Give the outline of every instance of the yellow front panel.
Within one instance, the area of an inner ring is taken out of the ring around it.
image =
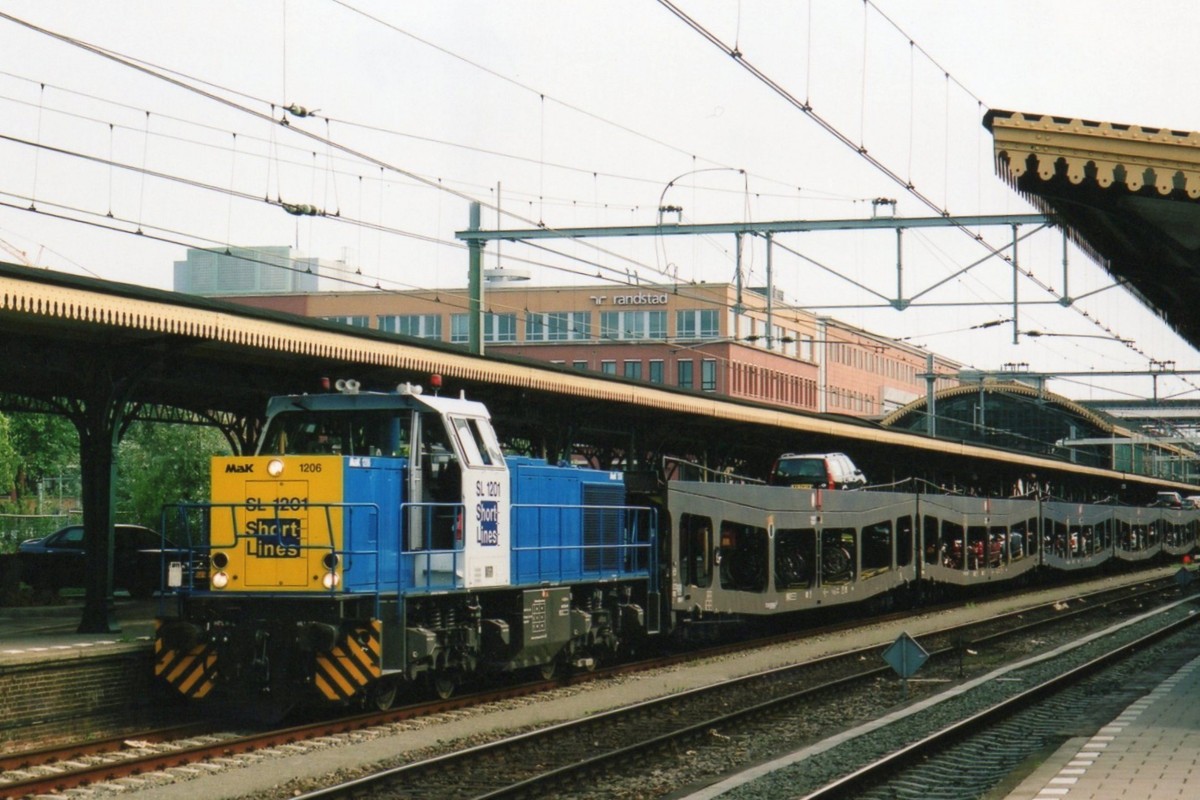
[[[229,560],[224,570],[230,578],[224,591],[281,591],[322,590],[321,579],[328,570],[322,562],[328,553],[342,550],[342,510],[334,504],[342,503],[342,458],[338,456],[277,456],[269,457],[219,457],[212,461],[212,553],[224,553]],[[271,462],[282,464],[282,471],[272,476],[267,470]]]

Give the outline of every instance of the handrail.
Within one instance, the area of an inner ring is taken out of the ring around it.
[[[765,485],[765,480],[741,475],[711,468],[693,461],[673,456],[662,456],[662,475],[668,475],[668,464],[675,464],[696,469],[703,474],[716,476],[716,479],[708,482],[731,483],[745,483],[761,485]]]

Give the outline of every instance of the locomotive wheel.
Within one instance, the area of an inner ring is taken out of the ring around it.
[[[386,711],[394,704],[397,694],[399,686],[399,681],[395,678],[382,678],[373,686],[370,692],[370,700],[374,707],[380,711]]]
[[[432,684],[434,692],[439,699],[446,700],[452,697],[457,687],[457,683],[453,676],[445,673],[439,673],[432,678]]]

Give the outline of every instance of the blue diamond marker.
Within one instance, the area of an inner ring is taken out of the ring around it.
[[[882,654],[883,658],[901,678],[906,679],[917,672],[927,659],[929,654],[912,638],[906,633],[902,633]]]

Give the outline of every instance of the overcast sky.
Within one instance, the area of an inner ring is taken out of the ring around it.
[[[663,218],[690,223],[871,217],[877,198],[895,199],[899,216],[1030,213],[1031,209],[995,175],[983,113],[992,108],[1200,131],[1200,109],[1186,83],[1200,8],[1189,2],[850,0],[694,2],[611,0],[602,3],[342,0],[1,1],[0,51],[0,257],[102,278],[170,289],[172,264],[190,247],[292,244],[304,253],[346,264],[327,288],[383,290],[464,286],[467,256],[452,234],[466,227],[469,202],[480,201],[486,228],[654,225],[663,205],[681,208]],[[1063,283],[1061,234],[1039,233],[1020,243],[1019,260],[1036,278],[1019,280],[1019,328],[1074,336],[1013,338],[1012,324],[977,327],[1012,315],[1012,271],[995,258],[956,276],[987,251],[961,231],[909,232],[904,235],[902,279],[897,270],[893,233],[782,234],[772,252],[773,280],[788,302],[917,343],[982,370],[1022,361],[1036,370],[1144,370],[1152,359],[1200,368],[1194,352],[1077,251],[1069,252],[1071,295],[1095,294],[1068,309],[1054,303]],[[736,268],[733,238],[654,237],[487,247],[486,262],[527,268],[541,286],[597,281],[731,281]],[[1145,379],[1055,382],[1054,389],[1076,398],[1151,392]],[[766,245],[748,241],[742,267],[751,285],[766,283]],[[1162,378],[1159,396],[1190,393],[1200,379]],[[1008,228],[981,231],[995,247],[1009,244]],[[888,304],[898,293],[920,300],[902,313]],[[313,216],[289,215],[283,204],[312,206]],[[307,109],[307,117],[282,111],[292,103]]]

